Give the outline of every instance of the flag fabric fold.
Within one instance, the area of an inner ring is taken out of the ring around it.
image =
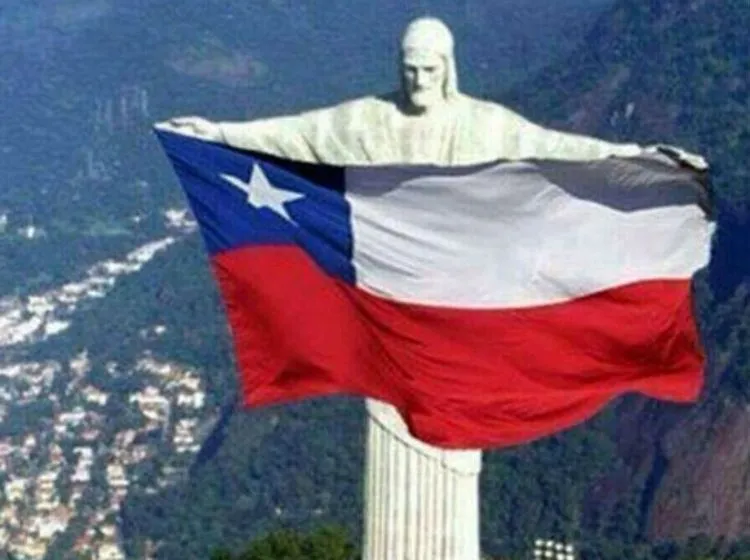
[[[174,166],[204,238],[231,327],[245,404],[257,406],[331,394],[349,394],[378,398],[397,406],[414,436],[445,448],[496,448],[528,441],[565,429],[592,416],[614,397],[630,391],[680,403],[697,400],[702,386],[704,358],[693,315],[690,277],[707,263],[713,226],[701,207],[703,192],[692,173],[650,158],[615,158],[586,162],[544,161],[495,162],[463,167],[409,166],[331,166],[294,162],[161,131],[156,133]]]

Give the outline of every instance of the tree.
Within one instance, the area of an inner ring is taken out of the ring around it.
[[[211,560],[354,560],[358,558],[345,530],[335,526],[326,526],[306,535],[290,529],[286,529],[275,531],[253,542],[237,556],[233,556],[228,550],[224,548],[214,551],[211,556]]]

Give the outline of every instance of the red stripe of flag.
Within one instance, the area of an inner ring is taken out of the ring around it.
[[[702,386],[703,355],[694,323],[689,280],[651,280],[617,287],[566,302],[520,309],[472,310],[406,304],[382,299],[325,275],[301,249],[287,245],[250,247],[214,255],[213,262],[232,330],[245,404],[258,406],[329,394],[355,394],[387,401],[399,408],[413,434],[426,442],[448,448],[491,448],[521,443],[565,429],[592,416],[611,399],[625,392],[637,391],[656,398],[682,402],[695,401]]]

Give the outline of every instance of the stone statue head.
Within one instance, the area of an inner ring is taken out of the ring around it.
[[[408,105],[416,111],[423,112],[440,105],[458,93],[456,68],[454,52],[454,40],[451,32],[443,22],[435,18],[427,17],[414,20],[407,27],[403,35],[400,52],[401,56],[400,64],[402,92]]]

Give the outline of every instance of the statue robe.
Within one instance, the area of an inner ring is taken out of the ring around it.
[[[639,154],[643,148],[634,144],[618,144],[579,135],[546,129],[529,121],[503,106],[457,94],[437,110],[427,115],[407,115],[398,107],[396,94],[356,99],[331,107],[292,115],[246,122],[220,122],[222,139],[231,146],[301,161],[316,162],[338,165],[404,164],[465,165],[504,159],[546,158],[551,159],[582,160],[603,158],[611,155],[632,156]],[[368,398],[367,408],[371,418],[410,447],[438,460],[453,471],[466,474],[478,473],[481,467],[480,453],[476,451],[447,451],[430,446],[410,436],[396,408]]]

